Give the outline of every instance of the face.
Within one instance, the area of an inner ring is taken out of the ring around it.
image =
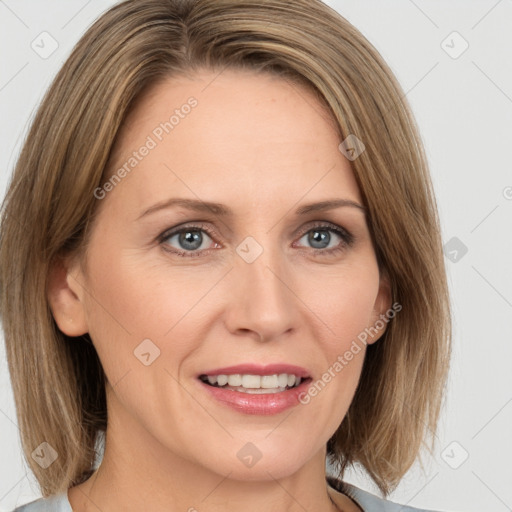
[[[127,440],[136,431],[138,446],[153,446],[162,459],[179,457],[189,463],[240,480],[278,478],[291,474],[322,452],[348,410],[360,376],[365,350],[363,343],[354,351],[354,340],[389,308],[388,284],[381,279],[358,187],[349,163],[338,148],[341,141],[328,114],[308,91],[269,75],[227,70],[218,75],[205,71],[188,78],[174,78],[158,84],[145,94],[128,118],[113,154],[110,184],[97,191],[100,212],[92,229],[85,266],[69,261],[63,287],[55,286],[50,298],[58,327],[71,336],[89,332],[108,378],[107,391],[110,424]]]

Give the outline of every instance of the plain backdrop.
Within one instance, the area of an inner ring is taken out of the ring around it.
[[[512,4],[511,0],[467,1],[390,0],[383,2],[364,0],[331,0],[327,2],[349,20],[373,43],[394,70],[415,113],[426,148],[440,211],[453,310],[454,348],[447,403],[442,415],[435,457],[426,459],[424,471],[416,464],[389,499],[397,502],[441,511],[502,512],[512,509],[512,373],[509,368],[512,357],[512,171],[510,151],[512,144]],[[87,27],[114,2],[103,0],[53,0],[49,1],[0,0],[0,185],[2,197],[30,119],[49,83]],[[0,512],[41,496],[22,458],[14,405],[2,340],[0,355]],[[376,494],[376,488],[363,473],[352,471],[347,476],[347,480]]]

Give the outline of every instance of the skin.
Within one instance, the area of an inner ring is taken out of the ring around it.
[[[153,510],[244,511],[360,510],[349,498],[326,487],[325,474],[326,443],[338,427],[350,406],[360,375],[365,351],[364,347],[308,405],[298,405],[274,416],[250,415],[232,410],[209,397],[196,377],[202,371],[242,363],[287,363],[305,367],[315,381],[344,353],[361,331],[370,326],[390,307],[389,283],[380,275],[364,211],[351,205],[296,217],[297,206],[339,197],[363,204],[349,161],[337,148],[341,141],[330,116],[307,90],[278,78],[246,71],[226,70],[219,75],[205,69],[192,76],[168,79],[150,88],[129,115],[113,155],[112,172],[122,165],[159,124],[194,95],[199,104],[100,202],[100,210],[92,231],[85,265],[70,257],[52,271],[49,292],[50,305],[60,330],[73,337],[89,332],[107,375],[108,428],[104,463],[88,481],[69,490],[68,496],[74,511]],[[140,217],[149,208],[174,196],[222,203],[233,211],[231,218],[171,206]],[[180,256],[171,251],[187,251],[177,236],[158,238],[172,227],[201,222],[206,230],[197,257]],[[327,222],[346,229],[356,240],[349,246],[336,233],[320,227],[320,233],[331,237],[327,249],[313,245],[306,234]],[[143,339],[150,339],[160,350],[160,356],[146,367],[133,353]],[[235,250],[250,235],[264,250],[250,265]],[[261,459],[250,468],[241,463],[236,453],[249,441],[261,452]]]

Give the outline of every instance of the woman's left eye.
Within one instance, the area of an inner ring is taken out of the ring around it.
[[[341,251],[352,245],[354,238],[349,232],[339,226],[328,224],[323,224],[311,228],[302,236],[300,240],[305,239],[307,243],[311,245],[315,252],[329,253]],[[333,232],[335,236],[331,236]]]
[[[168,231],[161,235],[160,239],[160,243],[165,246],[167,251],[186,257],[194,257],[201,256],[203,252],[209,250],[212,241],[217,247],[221,247],[217,243],[213,241],[209,233],[209,229],[203,226],[187,226],[170,232]],[[348,231],[334,224],[322,224],[317,226],[311,227],[303,233],[299,240],[305,240],[305,243],[309,244],[314,253],[321,254],[328,254],[344,250],[353,243],[353,237]]]

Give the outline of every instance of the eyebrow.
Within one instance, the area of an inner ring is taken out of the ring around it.
[[[182,198],[172,198],[157,203],[144,211],[136,220],[161,210],[177,206],[190,210],[198,212],[203,212],[212,213],[219,216],[226,217],[232,217],[234,214],[230,208],[220,203],[203,201],[199,200]],[[352,200],[346,199],[329,199],[322,201],[308,204],[301,206],[295,211],[295,215],[299,216],[314,212],[326,211],[342,207],[353,207],[366,212],[366,208],[362,205]]]

